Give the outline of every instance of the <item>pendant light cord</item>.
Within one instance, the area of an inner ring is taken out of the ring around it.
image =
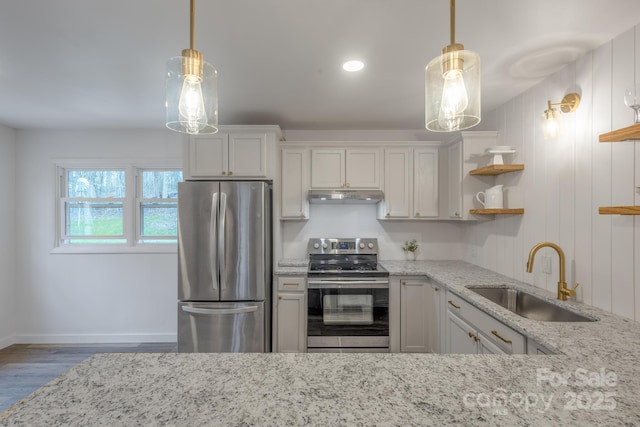
[[[451,45],[455,44],[455,0],[450,0],[450,43]]]
[[[190,0],[190,49],[195,50],[195,0]]]

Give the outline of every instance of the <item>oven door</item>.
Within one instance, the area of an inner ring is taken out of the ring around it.
[[[307,324],[308,346],[311,352],[313,348],[389,348],[389,279],[360,279],[356,280],[340,279],[308,279],[308,295]]]

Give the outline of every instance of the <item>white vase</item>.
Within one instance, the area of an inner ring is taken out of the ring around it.
[[[417,252],[405,251],[406,259],[410,261],[415,261],[417,257]]]

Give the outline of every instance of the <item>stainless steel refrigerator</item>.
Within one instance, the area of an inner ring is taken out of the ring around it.
[[[270,308],[272,251],[271,224],[271,183],[262,181],[189,181],[178,185],[178,352],[270,352]]]

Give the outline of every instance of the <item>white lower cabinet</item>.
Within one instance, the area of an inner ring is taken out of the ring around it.
[[[447,310],[446,317],[446,349],[445,353],[450,354],[476,354],[478,351],[477,341],[474,341],[475,331],[473,327],[449,310]]]
[[[436,295],[438,291],[434,291],[431,281],[426,277],[409,277],[400,279],[400,352],[421,352],[438,353],[440,346],[439,322],[438,317],[439,313]]]
[[[446,294],[445,353],[452,354],[458,353],[463,354],[526,354],[526,337],[496,319],[473,306],[462,298],[447,290]]]
[[[306,283],[304,277],[281,276],[277,276],[274,282],[275,285],[273,311],[273,352],[306,352]]]

